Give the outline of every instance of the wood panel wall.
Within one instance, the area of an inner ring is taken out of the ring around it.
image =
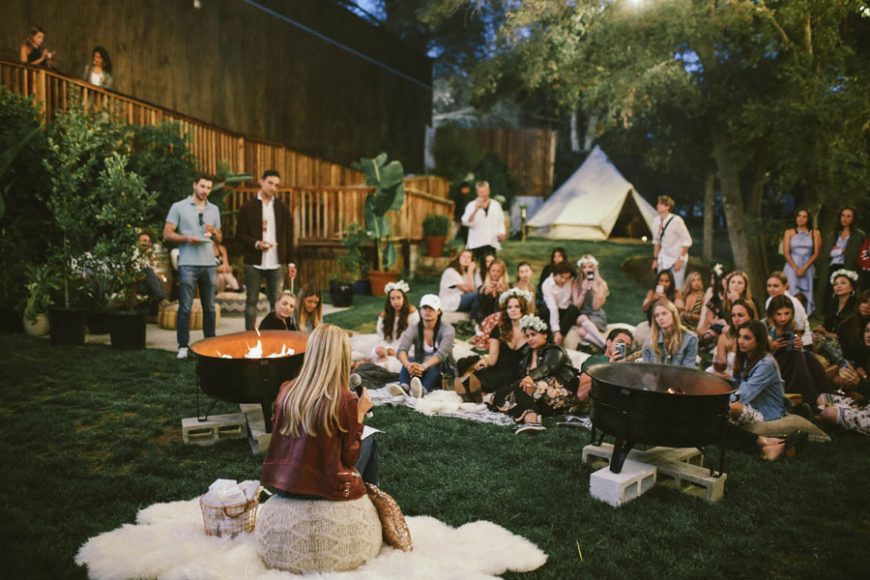
[[[0,57],[17,61],[19,47],[33,24],[46,30],[46,46],[57,51],[56,68],[66,75],[81,78],[95,45],[106,47],[112,59],[115,90],[235,133],[266,142],[280,143],[308,155],[346,166],[360,157],[370,157],[382,151],[403,161],[407,171],[422,172],[425,129],[431,122],[431,61],[421,52],[411,49],[395,36],[364,21],[332,2],[321,0],[204,0],[198,10],[191,0],[3,0],[0,21]],[[301,172],[306,180],[315,172],[319,181],[331,180],[318,169],[296,165],[293,170]],[[308,27],[313,33],[295,26],[282,17]]]

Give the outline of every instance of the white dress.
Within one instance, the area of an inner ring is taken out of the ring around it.
[[[385,337],[384,326],[384,318],[379,315],[377,323],[377,331],[378,342],[372,350],[369,357],[372,362],[391,372],[398,373],[402,368],[401,363],[395,355],[388,356],[383,360],[379,360],[375,350],[379,347],[396,351],[399,343],[400,333],[397,332],[399,320],[397,317],[394,321],[392,336],[392,340],[388,341]],[[408,315],[408,324],[406,328],[417,325],[420,321],[419,312],[415,310]]]

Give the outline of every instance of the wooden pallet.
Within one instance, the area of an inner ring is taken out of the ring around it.
[[[655,466],[658,470],[656,484],[676,489],[689,495],[702,498],[711,503],[723,498],[727,473],[718,477],[710,475],[709,469],[703,467],[704,458],[702,453],[694,448],[681,448],[655,447],[647,450],[633,450],[627,455],[630,459]],[[609,464],[613,451],[613,444],[604,443],[600,445],[588,445],[583,448],[582,461],[594,466]]]

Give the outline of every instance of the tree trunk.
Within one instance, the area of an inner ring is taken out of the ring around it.
[[[710,262],[713,258],[713,238],[714,216],[714,196],[715,174],[711,171],[707,176],[705,185],[704,204],[703,235],[703,259]]]
[[[765,273],[760,252],[757,251],[756,228],[760,215],[751,215],[745,205],[741,187],[740,172],[741,168],[729,151],[729,142],[718,129],[713,129],[712,134],[713,150],[724,198],[724,206],[731,247],[736,267],[748,274],[753,294],[760,298],[764,296]]]

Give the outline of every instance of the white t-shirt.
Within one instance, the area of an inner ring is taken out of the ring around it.
[[[544,302],[549,310],[550,318],[549,324],[552,333],[560,332],[559,317],[559,310],[568,308],[572,303],[572,284],[570,281],[563,286],[559,287],[551,274],[542,284],[542,293]]]
[[[268,203],[263,200],[263,196],[258,192],[257,197],[261,201],[263,230],[261,239],[273,245],[268,250],[263,252],[261,264],[253,267],[264,270],[272,270],[277,269],[280,265],[278,261],[276,225],[275,220],[275,200],[273,196]]]
[[[474,211],[477,201],[476,199],[467,204],[461,220],[462,224],[469,228],[467,244],[467,248],[473,249],[485,246],[491,246],[498,250],[501,246],[498,236],[506,233],[504,213],[498,201],[491,199],[487,210],[479,209],[471,221],[471,215]]]
[[[454,312],[458,310],[463,292],[463,291],[456,286],[466,282],[466,277],[453,268],[449,266],[442,275],[439,288],[439,296],[441,303],[441,309],[445,312]],[[473,278],[474,287],[479,287],[482,283],[480,279],[479,271],[475,271]]]
[[[665,218],[664,225],[664,232],[662,236],[662,218],[659,214],[654,218],[652,226],[653,242],[661,246],[658,256],[659,270],[670,269],[681,256],[682,248],[692,247],[692,238],[683,220],[680,216],[669,213]]]

